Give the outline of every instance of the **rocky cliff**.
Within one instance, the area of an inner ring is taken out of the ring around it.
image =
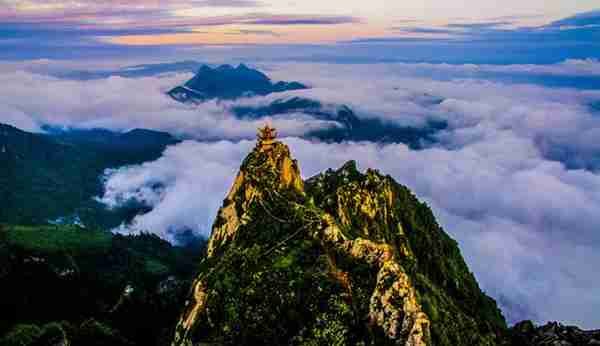
[[[494,301],[483,293],[464,262],[457,245],[438,225],[430,209],[418,201],[408,189],[376,171],[359,172],[352,161],[336,171],[330,170],[306,181],[302,180],[298,163],[293,159],[287,146],[278,141],[260,142],[244,161],[235,182],[218,213],[209,242],[208,256],[202,263],[174,335],[172,346],[209,344],[232,345],[255,344],[282,345],[498,345],[506,331],[506,324]]]

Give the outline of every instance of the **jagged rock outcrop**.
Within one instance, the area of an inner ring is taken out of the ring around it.
[[[494,301],[482,293],[463,260],[457,245],[437,224],[429,208],[417,200],[408,189],[374,170],[361,174],[352,161],[336,171],[331,170],[303,182],[297,162],[291,158],[288,147],[279,141],[261,140],[245,160],[214,224],[207,257],[200,265],[200,271],[175,331],[172,346],[209,344],[230,345],[266,344],[271,345],[497,345],[506,330],[506,324]]]
[[[511,338],[511,344],[515,346],[573,346],[600,345],[600,330],[586,331],[574,326],[567,326],[554,322],[547,323],[546,325],[537,327],[530,321],[522,321],[511,328],[510,332]]]

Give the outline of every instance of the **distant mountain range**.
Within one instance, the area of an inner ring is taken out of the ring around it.
[[[84,224],[111,227],[117,226],[131,213],[136,214],[139,210],[120,211],[124,214],[110,212],[91,198],[102,193],[102,184],[100,177],[105,169],[140,163],[159,158],[166,146],[177,143],[177,139],[166,133],[138,129],[123,133],[118,133],[100,129],[82,130],[66,130],[46,128],[47,133],[41,134],[29,133],[8,125],[0,124],[0,196],[2,203],[0,210],[0,223],[25,224],[38,224],[53,220],[76,219]]]
[[[420,127],[400,126],[374,118],[367,119],[358,117],[352,109],[345,105],[326,105],[316,100],[300,97],[289,97],[278,99],[267,105],[257,106],[234,106],[231,110],[239,119],[261,119],[265,117],[292,117],[300,113],[306,114],[316,119],[338,123],[340,126],[312,131],[305,135],[306,138],[314,138],[329,142],[354,141],[369,141],[381,143],[402,142],[415,149],[423,147],[425,144],[435,142],[435,133],[447,127],[445,122],[436,122],[430,121],[426,126]]]
[[[202,66],[194,77],[183,85],[176,87],[167,93],[172,97],[181,102],[203,102],[210,99],[234,99],[246,96],[263,95],[291,90],[296,90],[307,89],[308,87],[298,82],[286,82],[282,81],[274,83],[264,74],[257,70],[249,68],[245,64],[241,64],[235,68],[230,65],[222,65],[216,68],[212,68],[206,65]]]

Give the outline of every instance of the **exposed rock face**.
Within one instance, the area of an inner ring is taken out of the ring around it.
[[[258,144],[245,160],[214,224],[207,257],[202,263],[188,302],[177,326],[172,345],[228,344],[309,345],[491,345],[498,343],[506,328],[504,320],[492,299],[483,294],[463,261],[457,246],[436,223],[428,207],[420,203],[407,189],[375,171],[360,174],[352,161],[337,171],[329,171],[303,182],[297,164],[284,144],[275,142],[266,146]]]
[[[512,345],[533,346],[569,346],[600,345],[600,330],[590,331],[585,331],[573,326],[565,326],[555,322],[549,323],[543,326],[537,327],[530,321],[524,321],[517,324],[511,329]]]

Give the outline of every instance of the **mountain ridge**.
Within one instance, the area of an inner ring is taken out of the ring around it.
[[[241,64],[236,67],[226,64],[213,68],[203,64],[193,78],[189,80],[185,83],[170,90],[167,94],[177,101],[185,103],[200,103],[212,99],[216,99],[229,100],[247,96],[259,95],[263,96],[274,93],[292,90],[298,90],[307,89],[308,87],[298,82],[288,82],[280,81],[274,84],[269,77],[260,71],[250,68],[244,64]]]
[[[370,141],[382,143],[404,143],[414,149],[419,149],[430,143],[436,142],[435,134],[448,126],[445,122],[428,121],[426,125],[422,127],[401,126],[374,118],[361,118],[348,105],[335,105],[325,104],[316,100],[299,96],[291,96],[277,99],[265,105],[252,106],[238,105],[231,107],[231,111],[237,118],[257,120],[272,117],[280,117],[293,116],[299,112],[320,120],[338,123],[341,126],[325,129],[314,130],[308,133],[303,137],[317,139],[329,142],[358,141]]]

